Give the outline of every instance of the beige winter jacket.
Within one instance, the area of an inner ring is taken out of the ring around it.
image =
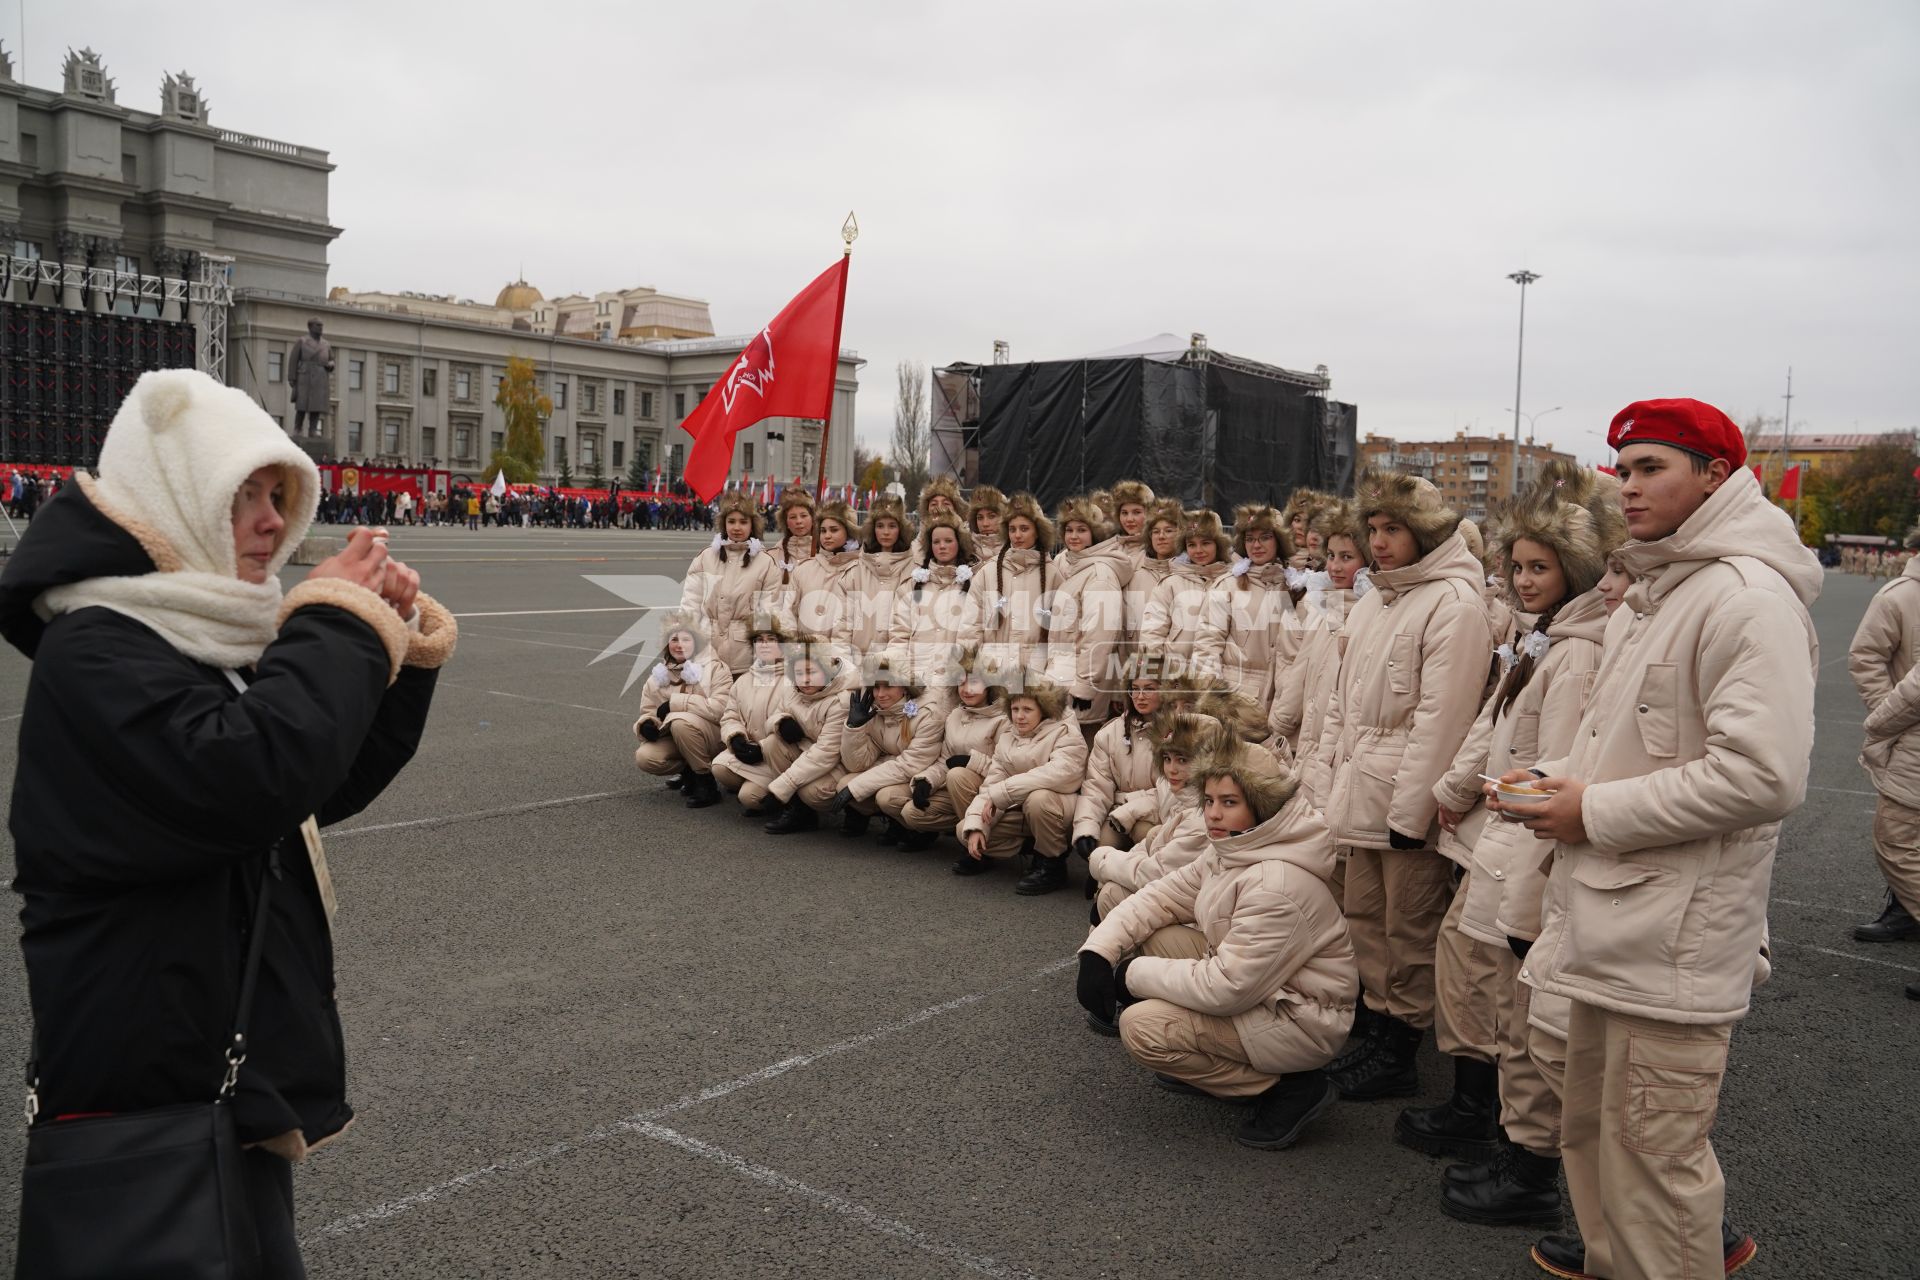
[[[1165,578],[1153,591],[1146,604],[1141,634],[1142,647],[1161,649],[1174,657],[1191,658],[1199,638],[1210,594],[1215,584],[1228,573],[1228,563],[1218,561],[1203,567],[1195,565],[1183,554],[1174,559]]]
[[[979,584],[970,566],[927,566],[927,579],[921,583],[911,572],[896,591],[888,650],[907,656],[914,679],[932,690],[949,684],[956,656],[961,648],[981,642],[981,595],[975,594]]]
[[[1068,710],[1068,717],[1082,723],[1103,724],[1114,691],[1122,686],[1119,677],[1124,602],[1123,585],[1131,577],[1131,561],[1112,538],[1081,552],[1062,551],[1053,563],[1055,587],[1049,604],[1050,630],[1047,678],[1069,691],[1070,698],[1091,702],[1090,708]]]
[[[1269,723],[1277,739],[1293,719],[1291,735],[1301,789],[1323,815],[1331,792],[1333,753],[1337,745],[1327,731],[1327,710],[1334,695],[1348,639],[1347,620],[1359,595],[1357,589],[1336,590],[1326,587],[1318,598],[1311,590],[1299,606],[1319,614],[1303,633],[1298,651],[1275,698],[1275,709]]]
[[[955,830],[962,839],[971,831],[986,831],[985,810],[990,803],[997,817],[1022,806],[1028,796],[1041,789],[1071,796],[1079,784],[1087,759],[1087,746],[1077,726],[1067,718],[1043,720],[1031,735],[1021,735],[1010,725],[1000,733],[982,788]]]
[[[1908,677],[1920,656],[1920,556],[1909,560],[1901,574],[1879,590],[1871,600],[1848,650],[1848,669],[1869,712],[1865,725],[1867,738],[1859,759],[1877,790],[1903,805],[1920,808],[1920,733],[1911,732],[1920,719],[1920,689],[1907,689]]]
[[[1169,578],[1174,562],[1169,559],[1157,559],[1143,556],[1136,564],[1133,575],[1123,591],[1125,630],[1130,652],[1146,646],[1146,626],[1149,607],[1154,593]]]
[[[973,590],[979,593],[983,640],[990,644],[1011,647],[1021,655],[1021,665],[1037,671],[1045,668],[1045,641],[1040,609],[1046,598],[1042,580],[1043,555],[1036,549],[1008,549],[1004,556],[984,560],[979,567]],[[1045,574],[1047,587],[1054,583],[1057,570],[1048,564]]]
[[[1127,713],[1108,722],[1094,735],[1073,818],[1072,837],[1093,836],[1097,841],[1105,839],[1104,823],[1117,805],[1132,797],[1152,791],[1159,776],[1150,733]]]
[[[1812,739],[1817,640],[1807,609],[1822,586],[1822,570],[1785,515],[1765,499],[1750,471],[1740,467],[1670,538],[1626,545],[1617,554],[1637,579],[1610,620],[1596,686],[1566,760],[1541,766],[1586,783],[1581,809],[1587,842],[1561,848],[1548,881],[1541,933],[1521,973],[1536,988],[1631,1015],[1685,1023],[1727,1023],[1745,1014],[1765,934],[1765,914],[1779,824],[1804,798]]]
[[[735,735],[742,735],[751,743],[758,744],[775,734],[777,721],[787,713],[795,689],[786,677],[783,662],[763,663],[757,661],[733,680],[720,717],[720,736],[723,744],[729,744]]]
[[[965,755],[969,757],[966,767],[984,777],[989,767],[998,738],[1007,729],[1008,721],[1004,703],[997,698],[978,708],[957,704],[946,714],[942,746],[935,762],[916,776],[927,780],[935,791],[943,787],[950,771],[946,762],[951,757]]]
[[[1479,941],[1505,947],[1509,937],[1531,940],[1538,936],[1541,904],[1555,846],[1534,836],[1526,827],[1491,815],[1485,807],[1481,774],[1496,776],[1568,754],[1599,663],[1608,615],[1597,589],[1566,603],[1546,630],[1550,647],[1507,712],[1496,717],[1497,685],[1449,772],[1433,790],[1438,803],[1465,816],[1454,834],[1441,836],[1440,850],[1470,871],[1460,930]],[[1518,614],[1531,630],[1534,615]]]
[[[1357,966],[1344,917],[1327,884],[1335,865],[1333,844],[1325,824],[1298,793],[1277,815],[1245,833],[1216,842],[1196,861],[1147,885],[1111,912],[1081,947],[1115,963],[1162,926],[1189,922],[1205,936],[1208,953],[1200,960],[1174,960],[1138,954],[1127,968],[1126,984],[1135,999],[1161,999],[1196,1012],[1233,1019],[1253,1068],[1279,1072],[1302,1069],[1301,1047],[1288,1041],[1304,1033],[1322,1062],[1336,1052],[1351,1028],[1359,986]]]
[[[1154,808],[1159,822],[1147,839],[1124,850],[1102,844],[1090,854],[1089,873],[1101,884],[1112,883],[1132,892],[1199,859],[1210,847],[1197,788],[1189,786],[1175,790],[1163,778],[1156,783]],[[1130,812],[1138,802],[1131,802],[1122,812]]]
[[[717,660],[713,649],[707,646],[686,663],[664,660],[655,664],[645,680],[640,709],[641,719],[655,716],[663,702],[669,707],[669,714],[659,721],[664,728],[679,719],[701,719],[717,727],[721,722],[734,683],[732,673],[724,662]]]
[[[904,699],[891,710],[875,709],[871,717],[859,727],[845,727],[841,741],[841,763],[850,775],[842,784],[858,800],[866,800],[887,786],[909,783],[938,761],[944,734],[944,715],[929,699]]]
[[[858,657],[886,649],[892,628],[893,605],[899,587],[914,566],[907,551],[890,552],[863,552],[858,561],[848,572],[844,585],[844,595],[832,638],[836,645]]]
[[[730,543],[716,535],[713,544],[696,557],[684,580],[681,607],[702,617],[714,648],[733,673],[743,671],[754,661],[747,631],[756,611],[775,612],[782,601],[781,572],[774,555],[764,547],[753,551],[754,543]]]
[[[785,615],[797,632],[810,636],[833,637],[839,628],[852,578],[861,561],[861,552],[856,544],[834,552],[823,552],[795,563],[789,574],[789,587]]]
[[[1364,847],[1391,848],[1390,830],[1431,847],[1436,805],[1432,788],[1452,763],[1480,707],[1493,638],[1482,597],[1483,569],[1457,531],[1415,564],[1370,574],[1371,590],[1354,605],[1347,617],[1348,642],[1323,732],[1332,735],[1332,783],[1325,814],[1339,843]]]
[[[768,786],[769,792],[782,804],[789,802],[800,789],[841,769],[841,750],[850,697],[845,677],[837,677],[821,690],[809,693],[793,687],[786,711],[801,724],[805,734],[803,750],[798,758]]]
[[[1236,689],[1257,702],[1264,714],[1269,708],[1273,695],[1276,664],[1291,658],[1298,646],[1294,603],[1286,583],[1287,566],[1277,561],[1235,573],[1231,571],[1214,583],[1207,597],[1193,656],[1204,669],[1220,671]]]

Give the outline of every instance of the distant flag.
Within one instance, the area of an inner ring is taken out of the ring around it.
[[[1788,468],[1783,474],[1776,497],[1782,500],[1797,499],[1800,494],[1801,479],[1805,463]]]
[[[496,501],[504,497],[507,492],[507,483],[504,476],[504,470],[498,471],[490,491],[492,496]]]

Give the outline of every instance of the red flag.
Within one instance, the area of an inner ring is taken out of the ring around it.
[[[1797,464],[1784,471],[1776,497],[1782,500],[1797,499],[1800,491],[1801,473],[1806,464]]]
[[[803,289],[739,354],[681,426],[695,441],[683,478],[705,502],[719,492],[729,467],[738,432],[770,416],[828,419],[831,414],[849,258],[844,257]]]
[[[1757,483],[1764,494],[1765,490],[1764,479],[1762,465],[1757,463],[1751,465],[1748,469],[1752,472]]]

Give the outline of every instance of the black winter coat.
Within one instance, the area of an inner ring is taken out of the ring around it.
[[[81,609],[43,624],[30,606],[49,587],[93,577],[153,573],[154,564],[136,540],[71,487],[38,515],[0,576],[0,634],[34,661],[22,721],[10,820],[32,1009],[38,1034],[41,1116],[127,1111],[214,1098],[219,1087],[257,891],[275,850],[270,926],[234,1114],[244,1142],[300,1129],[309,1145],[337,1133],[350,1121],[329,929],[299,825],[311,813],[325,826],[363,810],[413,756],[424,727],[438,672],[408,667],[390,687],[388,655],[370,625],[343,609],[316,606],[296,610],[251,673],[244,698],[222,672],[189,659],[140,622],[101,607]]]

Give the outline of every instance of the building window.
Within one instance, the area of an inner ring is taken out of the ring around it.
[[[128,153],[123,153],[121,162],[123,183],[129,186],[137,186],[137,159],[135,155]]]
[[[586,434],[581,437],[581,461],[583,466],[591,468],[597,460],[598,438],[591,434]]]
[[[502,451],[504,447],[504,432],[492,432],[490,437],[491,443],[491,454],[496,454]]]
[[[38,163],[38,139],[35,134],[22,132],[20,136],[21,160],[27,167],[36,167]]]
[[[363,389],[365,361],[358,359],[349,360],[348,390],[359,390]]]
[[[556,410],[564,410],[567,406],[567,381],[563,378],[556,378],[554,384],[553,405]]]
[[[41,243],[22,239],[15,239],[12,246],[12,256],[19,259],[30,260],[40,260],[43,255]]]
[[[492,380],[493,396],[497,401],[504,378],[504,374],[494,374]]]
[[[392,362],[384,362],[382,369],[382,392],[389,395],[398,395],[400,388],[400,367],[398,363]]]
[[[686,415],[685,392],[675,392],[674,397],[674,412],[676,419],[683,419]]]
[[[650,420],[654,417],[653,396],[652,391],[641,391],[640,396],[640,410],[639,417]]]
[[[276,384],[283,381],[284,371],[284,353],[276,351],[272,351],[267,354],[267,379],[270,384]]]
[[[422,395],[426,397],[434,397],[437,389],[437,368],[424,368],[422,372]]]
[[[616,440],[612,443],[612,467],[617,473],[624,464],[624,450],[625,442]]]
[[[138,257],[123,255],[116,255],[114,269],[117,275],[138,275],[140,271],[140,261]]]
[[[612,393],[612,413],[616,416],[625,416],[625,401],[626,393],[623,388],[615,388]]]
[[[348,421],[347,452],[351,454],[362,453],[363,447],[364,423],[359,421]]]
[[[743,444],[743,467],[745,472],[750,474],[754,467],[754,446],[751,442]]]
[[[471,376],[469,371],[459,370],[454,375],[455,397],[461,401],[471,400]]]
[[[557,467],[567,460],[566,438],[562,436],[554,436],[554,462]]]
[[[401,451],[401,424],[398,419],[390,418],[382,421],[382,435],[383,453],[390,456],[398,456]]]
[[[472,449],[472,427],[463,425],[454,427],[455,457],[461,459],[469,459],[473,458]]]
[[[420,449],[424,459],[429,461],[436,460],[435,449],[437,431],[432,427],[422,427],[420,434]]]
[[[590,414],[597,412],[597,385],[591,382],[582,382],[582,412]]]

